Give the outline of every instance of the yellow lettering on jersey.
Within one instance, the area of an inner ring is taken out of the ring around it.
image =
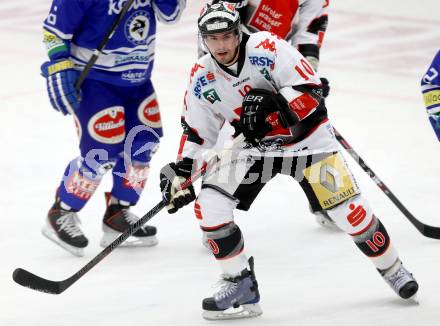
[[[59,62],[58,62],[48,67],[48,71],[49,75],[51,75],[60,71],[70,69],[74,67],[73,62],[70,60],[64,60]]]
[[[440,90],[431,90],[433,91],[429,91],[423,94],[424,102],[425,102],[425,106],[428,107],[435,105],[440,105]]]

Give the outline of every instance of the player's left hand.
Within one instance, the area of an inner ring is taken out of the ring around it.
[[[191,175],[191,171],[193,164],[193,160],[185,157],[184,159],[175,163],[173,162],[165,165],[160,172],[160,186],[163,199],[166,204],[166,208],[170,214],[174,213],[184,206],[195,200],[196,197],[192,183],[186,188],[182,190],[181,184],[185,182]]]

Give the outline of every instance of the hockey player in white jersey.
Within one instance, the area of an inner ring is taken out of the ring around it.
[[[411,273],[404,268],[384,226],[373,213],[339,151],[325,107],[321,101],[319,77],[304,57],[287,42],[269,32],[260,32],[250,35],[241,32],[239,15],[229,3],[221,2],[205,7],[198,20],[198,28],[210,53],[198,60],[192,70],[184,102],[182,125],[184,129],[177,161],[166,165],[161,170],[160,187],[169,212],[173,213],[196,198],[193,187],[183,189],[179,186],[194,171],[200,153],[213,147],[224,122],[229,121],[246,139],[246,143],[235,148],[205,174],[195,205],[195,213],[202,231],[206,233],[212,252],[222,271],[221,287],[214,295],[203,300],[203,317],[207,319],[225,319],[253,317],[261,314],[259,289],[254,270],[254,259],[246,257],[242,232],[234,220],[233,209],[247,210],[266,183],[279,173],[291,176],[300,184],[314,210],[324,209],[341,229],[350,235],[359,249],[369,258],[384,279],[400,297],[407,299],[413,297],[419,288]]]
[[[229,0],[228,2],[233,4],[235,8],[239,13],[243,28],[248,34],[260,31],[268,31],[275,34],[284,39],[298,50],[307,60],[316,72],[318,71],[320,52],[328,22],[328,16],[327,9],[329,5],[329,0],[283,0],[279,1],[263,0]],[[333,230],[339,230],[335,224],[324,210],[314,212],[315,219],[318,224]],[[328,78],[320,77],[324,98],[328,96],[330,89]],[[203,45],[203,43],[199,36],[199,56],[206,54],[207,49]],[[218,3],[220,0],[213,0],[212,4]]]

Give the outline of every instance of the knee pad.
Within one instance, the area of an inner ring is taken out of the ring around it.
[[[140,104],[137,110],[137,116],[139,121],[144,125],[155,129],[158,133],[162,134],[162,125],[159,105],[157,99],[156,94],[153,89],[152,84],[150,90],[151,94],[144,99]]]
[[[133,128],[129,131],[124,144],[124,161],[132,161],[144,163],[149,163],[154,155],[157,151],[159,147],[160,135],[152,129],[145,126],[140,125]]]
[[[369,227],[372,222],[373,218],[372,210],[368,202],[361,195],[357,195],[346,200],[342,203],[335,207],[326,211],[331,218],[340,229],[351,235],[361,233]]]
[[[372,258],[381,256],[386,252],[390,245],[390,238],[385,228],[378,218],[375,217],[367,201],[360,195],[358,195],[347,200],[343,203],[332,209],[327,211],[327,212],[337,225],[340,228],[350,235],[351,235],[355,243],[362,252],[367,256]]]
[[[210,248],[216,259],[226,259],[231,258],[239,254],[243,251],[244,246],[244,242],[242,234],[240,229],[234,222],[230,222],[230,223],[214,228],[209,229],[201,227],[204,231],[207,238],[207,242]]]
[[[390,245],[390,238],[384,226],[378,218],[373,215],[373,219],[369,227],[361,232],[356,234],[352,234],[352,237],[355,243],[362,252],[367,256],[372,258],[381,256],[386,252]]]
[[[117,162],[112,171],[113,177],[113,182],[112,195],[121,200],[127,201],[134,205],[137,203],[147,181],[149,173],[149,164],[144,162],[132,161],[124,161],[121,157]]]
[[[117,160],[114,158],[108,158],[105,156],[91,156],[93,155],[84,157],[79,157],[77,160],[78,163],[74,163],[75,160],[71,162],[71,167],[71,168],[75,168],[72,165],[79,164],[79,169],[81,173],[89,178],[96,179],[100,179],[105,175],[107,171],[111,170],[115,165]]]
[[[71,161],[66,169],[60,186],[58,191],[58,195],[62,201],[71,207],[76,210],[80,210],[90,198],[93,194],[98,186],[104,174],[115,165],[113,161],[105,161],[87,160],[81,157],[79,157]]]
[[[211,188],[203,188],[200,192],[195,203],[194,208],[195,215],[199,222],[202,229],[208,229],[215,228],[233,221],[233,211],[237,205],[237,202],[216,190]]]

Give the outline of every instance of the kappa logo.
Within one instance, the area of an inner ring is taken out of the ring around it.
[[[271,52],[276,52],[276,49],[275,42],[273,41],[268,40],[270,39],[266,39],[263,41],[254,48],[259,48],[261,47],[266,50],[269,50]]]
[[[197,63],[192,67],[190,75],[190,81],[191,83],[192,79],[197,71],[200,69],[204,69],[205,68],[201,65]]]
[[[124,110],[122,106],[115,106],[102,110],[97,113],[89,120],[88,125],[88,131],[91,137],[96,140],[103,143],[110,144],[114,144],[119,143],[123,141],[125,137],[125,115]]]
[[[120,14],[127,0],[109,0],[109,4],[108,15],[117,14],[115,15]],[[142,7],[146,7],[150,5],[150,0],[135,0],[130,8],[131,9],[138,9]]]
[[[212,104],[213,104],[217,101],[221,102],[221,100],[219,96],[215,90],[216,89],[211,89],[209,90],[204,92],[203,95],[206,100],[207,100]]]
[[[150,23],[149,22],[149,13],[145,11],[140,11],[133,13],[127,21],[125,28],[125,34],[128,40],[133,43],[137,45],[138,44],[143,44],[147,38],[149,30]]]

